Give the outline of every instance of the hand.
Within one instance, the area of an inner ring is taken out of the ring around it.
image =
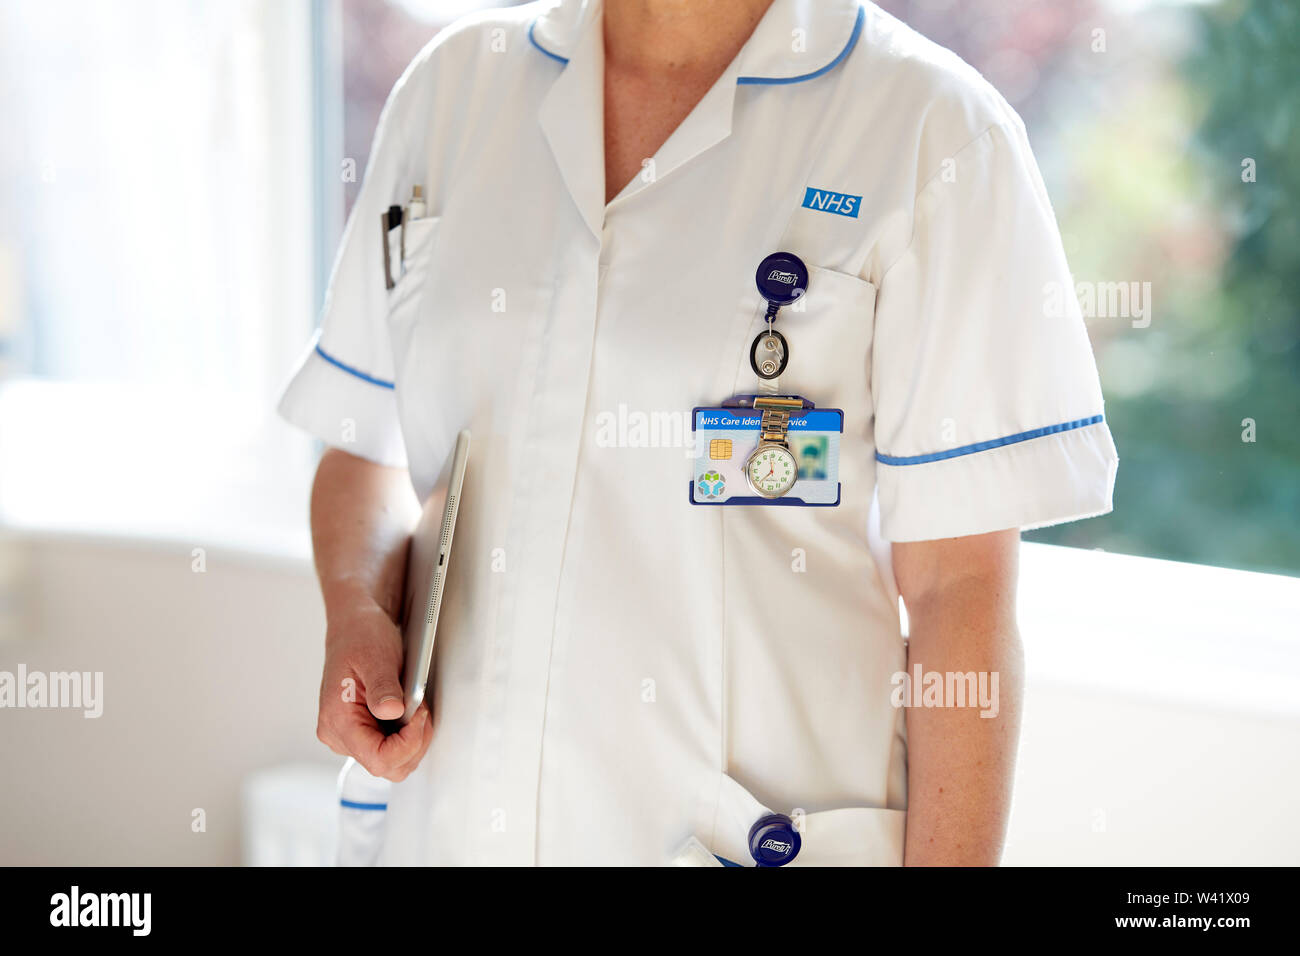
[[[385,737],[377,721],[399,719],[405,708],[400,680],[403,658],[402,636],[390,617],[379,605],[367,598],[362,598],[331,614],[327,629],[325,662],[320,695],[317,737],[339,755],[352,756],[372,775],[400,782],[416,768],[429,747],[432,737],[432,720],[427,706],[420,706],[412,720],[397,733]]]

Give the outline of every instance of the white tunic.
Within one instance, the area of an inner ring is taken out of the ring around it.
[[[281,403],[282,414],[331,445],[386,464],[408,463],[416,492],[426,496],[460,428],[474,436],[433,677],[435,739],[419,770],[393,790],[383,859],[389,863],[660,864],[692,835],[719,856],[748,864],[747,828],[764,811],[798,812],[805,843],[794,864],[901,862],[907,796],[905,718],[889,698],[905,657],[887,542],[957,536],[1075,519],[1108,511],[1116,463],[1093,359],[1047,195],[1017,114],[971,68],[874,7],[847,0],[776,0],[733,63],[641,172],[609,205],[604,202],[600,1],[567,0],[479,14],[441,32],[398,81],[381,118],[364,182],[335,264],[321,326]],[[753,273],[761,258],[780,249],[798,254],[811,268],[808,295],[776,320],[792,351],[779,391],[845,411],[838,508],[691,506],[688,412],[756,388],[746,351],[764,321]],[[379,213],[407,200],[415,183],[424,186],[429,217],[407,228],[405,270],[391,293],[384,286]]]

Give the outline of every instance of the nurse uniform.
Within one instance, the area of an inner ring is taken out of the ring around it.
[[[892,678],[907,662],[887,544],[1068,521],[1109,511],[1116,461],[1090,347],[1051,207],[1019,117],[974,70],[872,5],[848,0],[776,0],[732,64],[634,180],[604,203],[600,0],[564,0],[476,14],[441,32],[404,73],[384,107],[362,187],[333,269],[322,322],[280,404],[284,416],[330,445],[387,465],[407,465],[417,494],[426,496],[462,428],[474,441],[435,661],[433,745],[417,771],[392,789],[381,861],[394,864],[665,864],[690,836],[721,857],[748,864],[748,828],[767,811],[796,814],[804,839],[793,865],[901,863],[907,803],[905,713],[891,705]],[[794,252],[811,268],[807,295],[778,319],[792,353],[779,389],[844,411],[839,507],[691,507],[690,409],[756,390],[747,348],[764,323],[753,270],[775,250]],[[386,289],[378,218],[422,185],[429,217],[409,224],[395,288]]]

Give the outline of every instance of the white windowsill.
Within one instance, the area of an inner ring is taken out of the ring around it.
[[[1300,714],[1300,578],[1235,570],[1116,554],[1028,543],[1023,546],[1018,607],[1031,687],[1037,682],[1102,688],[1127,696],[1169,702],[1201,709],[1227,709],[1279,715]]]
[[[201,547],[310,566],[308,498],[314,457],[312,442],[275,417],[270,401],[252,403],[197,390],[163,399],[155,392],[111,386],[13,382],[0,389],[0,525],[36,536],[114,538],[133,546]],[[1300,579],[1029,543],[1022,551],[1019,615],[1031,685],[1073,685],[1193,707],[1283,715],[1300,714]]]

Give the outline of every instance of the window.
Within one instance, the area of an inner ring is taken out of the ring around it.
[[[958,0],[882,0],[880,5],[978,67],[1024,117],[1060,224],[1099,366],[1110,424],[1121,458],[1112,515],[1026,534],[1025,539],[1245,569],[1300,573],[1300,254],[1300,115],[1300,75],[1294,67],[1300,42],[1300,16],[1292,0],[1236,0],[1224,3]]]
[[[474,0],[246,0],[185,4],[160,0],[48,0],[39,4],[0,3],[0,100],[9,129],[0,144],[0,376],[0,519],[12,522],[189,534],[202,513],[229,531],[228,507],[257,529],[300,525],[312,447],[273,416],[274,399],[311,328],[344,218],[355,196],[383,99],[410,59],[442,26],[481,3]],[[979,68],[1025,117],[1062,229],[1085,311],[1122,460],[1113,515],[1031,533],[1032,540],[1248,569],[1300,573],[1300,309],[1300,189],[1297,51],[1300,21],[1290,0],[1209,3],[1082,0],[883,0],[881,5]]]
[[[0,98],[8,130],[0,145],[0,522],[22,526],[213,542],[305,554],[307,490],[314,450],[310,441],[276,419],[274,403],[314,325],[330,264],[384,98],[406,63],[447,21],[481,4],[311,0],[245,0],[184,4],[164,0],[51,0],[38,4],[0,3]],[[357,161],[351,181],[341,173],[344,157]]]
[[[306,469],[312,449],[278,428],[272,416],[275,395],[310,328],[314,294],[311,10],[307,4],[239,0],[183,5],[165,0],[48,0],[42,4],[0,4],[0,75],[7,129],[0,151],[0,346],[8,382],[0,393],[0,513],[11,523],[140,534],[237,533],[230,520],[263,529],[284,503],[256,491]],[[301,495],[290,513],[303,525]]]

